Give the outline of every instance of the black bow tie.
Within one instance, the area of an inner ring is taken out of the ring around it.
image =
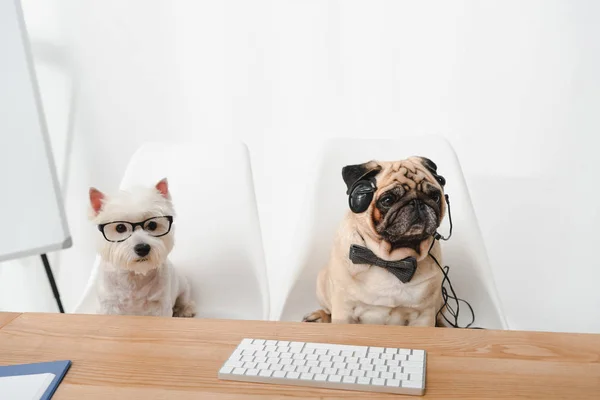
[[[349,259],[355,264],[367,264],[379,266],[387,270],[399,279],[403,283],[409,282],[412,278],[417,268],[417,260],[413,257],[409,257],[396,261],[386,261],[376,256],[372,251],[365,247],[354,244],[350,246]]]

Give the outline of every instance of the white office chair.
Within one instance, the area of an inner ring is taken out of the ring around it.
[[[175,246],[170,258],[174,265],[190,278],[198,311],[197,317],[239,319],[269,319],[269,296],[263,248],[248,152],[246,146],[240,142],[208,143],[151,143],[143,145],[132,157],[121,183],[121,189],[137,185],[152,185],[167,176],[176,214],[174,222],[175,234]],[[95,313],[97,304],[95,286],[98,263],[97,259],[86,291],[75,313]]]
[[[476,315],[475,326],[500,329],[508,329],[506,321],[501,309],[483,241],[459,162],[450,144],[442,138],[427,137],[390,140],[335,139],[327,142],[320,157],[307,181],[311,183],[307,191],[305,213],[295,232],[295,253],[286,260],[290,271],[289,280],[280,284],[288,289],[285,299],[271,299],[271,318],[289,321],[300,321],[305,314],[319,308],[316,298],[316,275],[327,263],[336,230],[348,208],[346,189],[341,176],[342,166],[361,163],[373,159],[388,161],[403,159],[413,155],[425,156],[433,160],[438,166],[439,173],[447,179],[445,190],[450,199],[454,230],[452,238],[447,242],[442,242],[444,264],[451,266],[449,276],[459,298],[467,299],[473,307]],[[463,325],[470,315],[462,303],[459,322]],[[446,217],[439,231],[444,235],[448,235],[448,218]]]

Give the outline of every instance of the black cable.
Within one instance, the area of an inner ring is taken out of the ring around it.
[[[450,267],[448,266],[442,267],[436,258],[430,253],[435,243],[435,240],[447,240],[452,236],[453,226],[450,208],[449,196],[446,193],[445,198],[448,208],[448,212],[450,228],[448,237],[442,237],[437,231],[434,235],[434,239],[428,251],[428,255],[432,258],[444,276],[441,287],[441,292],[444,303],[438,311],[436,315],[436,321],[440,314],[448,325],[455,328],[484,329],[479,327],[471,327],[475,321],[475,314],[473,309],[469,302],[463,299],[458,298],[448,275]],[[465,303],[469,309],[472,317],[470,323],[463,327],[460,326],[458,321],[461,302]],[[454,320],[452,321],[442,312],[445,308]],[[456,309],[455,310],[449,302],[449,298],[455,302]],[[447,281],[451,294],[447,292],[448,290],[444,285]]]

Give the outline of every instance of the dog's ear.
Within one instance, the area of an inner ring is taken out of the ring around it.
[[[95,188],[91,187],[89,190],[89,194],[90,204],[94,215],[98,215],[102,207],[102,201],[105,197],[105,195],[101,192]]]
[[[446,182],[445,178],[437,173],[437,166],[431,159],[424,157],[419,157],[423,166],[430,172],[440,185],[440,186],[444,187]]]
[[[159,191],[162,196],[168,199],[170,198],[170,196],[168,188],[168,182],[167,178],[164,178],[158,182],[155,187]]]
[[[382,168],[375,161],[370,161],[362,164],[350,165],[346,166],[342,168],[342,177],[347,187],[347,195],[354,184],[360,180],[377,175]]]

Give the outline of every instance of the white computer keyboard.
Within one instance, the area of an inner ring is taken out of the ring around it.
[[[251,339],[243,339],[224,364],[218,374],[219,379],[229,380],[320,387],[326,388],[419,395],[425,394],[426,354],[425,350],[342,345],[337,344]]]

